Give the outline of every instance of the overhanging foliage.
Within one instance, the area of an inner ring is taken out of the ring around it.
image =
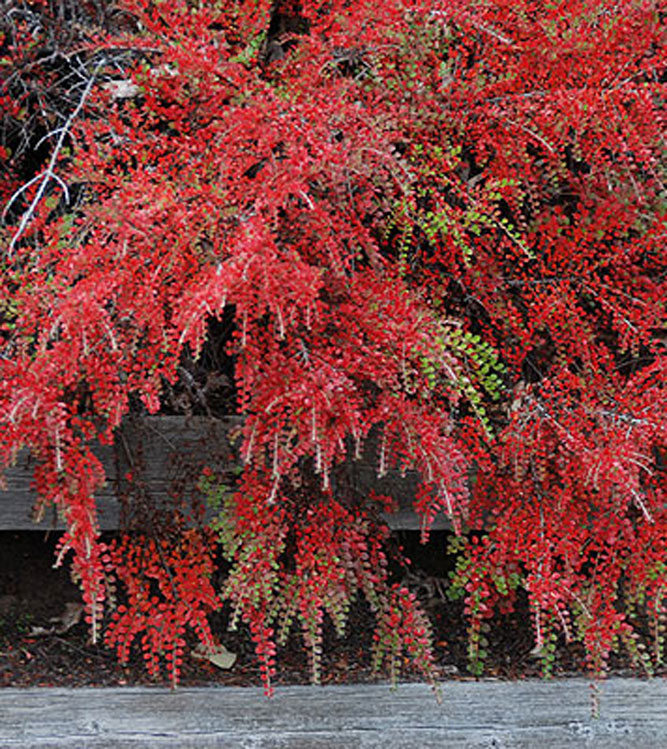
[[[661,659],[665,574],[665,259],[664,22],[657,2],[371,2],[254,3],[124,0],[114,6],[123,22],[89,29],[73,51],[80,72],[45,138],[52,148],[40,171],[21,180],[22,153],[5,152],[15,169],[0,186],[6,203],[1,264],[0,441],[7,464],[24,445],[39,459],[35,485],[68,519],[61,554],[71,550],[94,633],[111,602],[109,637],[124,658],[133,639],[141,635],[150,668],[165,654],[175,682],[187,626],[212,643],[205,615],[218,604],[207,583],[214,538],[209,530],[177,525],[170,537],[124,539],[110,549],[99,542],[94,494],[105,476],[88,446],[93,438],[109,439],[130,408],[157,412],[192,373],[212,319],[227,319],[224,360],[235,378],[235,406],[244,418],[240,484],[225,493],[210,474],[202,487],[221,501],[220,542],[232,569],[221,596],[251,628],[267,684],[274,671],[275,641],[299,622],[317,676],[324,613],[343,631],[350,600],[361,591],[378,615],[377,662],[407,653],[426,674],[432,669],[427,621],[410,593],[388,583],[380,531],[368,516],[366,502],[331,487],[336,466],[379,434],[378,467],[417,468],[424,480],[415,504],[427,530],[435,512],[445,508],[458,530],[482,530],[465,541],[454,588],[463,594],[470,619],[473,670],[484,660],[483,622],[525,587],[531,601],[537,642],[548,669],[555,633],[583,638],[593,669],[603,668],[611,648],[623,641],[650,668],[635,641],[645,612],[654,631],[655,657]],[[30,46],[47,21],[26,33],[25,20],[8,19],[4,44],[5,99],[26,76],[39,82],[45,61]],[[11,102],[9,146],[36,104],[28,97]],[[114,580],[125,582],[128,603],[114,609]],[[51,5],[32,3],[30,18],[50,18]]]

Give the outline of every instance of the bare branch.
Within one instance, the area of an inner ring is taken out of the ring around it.
[[[42,180],[33,199],[29,206],[22,216],[19,225],[10,242],[7,253],[10,257],[15,246],[33,217],[39,203],[42,199],[49,183],[52,179],[59,184],[68,197],[68,192],[65,183],[55,173],[56,164],[70,129],[81,111],[93,87],[96,77],[96,71],[88,79],[86,85],[76,106],[63,126],[59,130],[59,136],[50,160],[46,170],[32,180],[11,197],[3,212],[3,216],[7,214],[8,209],[18,196],[37,180]]]
[[[475,19],[467,18],[465,19],[476,29],[491,36],[506,45],[513,45],[514,41],[496,29]],[[431,10],[430,13],[431,17],[448,18],[453,17],[449,12],[440,10]]]

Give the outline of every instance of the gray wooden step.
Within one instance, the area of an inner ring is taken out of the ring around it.
[[[601,685],[601,718],[592,718],[589,682],[579,679],[509,682],[492,681],[443,683],[443,703],[437,704],[430,689],[422,684],[401,684],[396,692],[383,685],[278,688],[275,697],[267,700],[257,688],[185,688],[172,692],[162,688],[62,689],[0,689],[0,747],[43,749],[68,746],[78,749],[124,747],[151,749],[166,747],[218,747],[228,749],[409,749],[493,747],[511,749],[552,749],[578,746],[611,749],[667,748],[667,685],[664,680],[609,679]]]

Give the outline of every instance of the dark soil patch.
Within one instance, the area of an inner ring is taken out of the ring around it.
[[[153,684],[139,656],[135,654],[126,668],[119,665],[114,653],[100,643],[92,644],[86,623],[77,620],[79,589],[71,582],[67,568],[52,568],[57,537],[34,532],[0,532],[0,686],[100,686]],[[414,590],[429,613],[433,625],[437,668],[441,679],[470,678],[467,669],[467,630],[460,603],[448,601],[442,594],[442,584],[447,580],[446,533],[435,533],[427,546],[420,546],[416,534],[404,532],[397,538],[413,561],[410,571],[397,566],[393,574]],[[322,683],[367,683],[387,680],[386,673],[372,674],[371,649],[374,620],[368,607],[361,601],[352,607],[345,639],[336,638],[332,627],[327,627],[322,668]],[[512,679],[540,676],[540,661],[531,654],[534,643],[526,607],[496,621],[487,634],[489,642],[485,676]],[[246,631],[227,632],[224,613],[213,617],[213,627],[221,642],[238,657],[231,670],[225,672],[192,656],[185,659],[180,683],[191,687],[212,684],[255,686],[261,683],[252,644]],[[295,635],[284,648],[279,648],[277,684],[301,684],[310,682],[309,658]],[[558,650],[553,675],[582,675],[584,667],[581,646],[562,644]],[[637,675],[621,658],[614,664],[616,674]]]

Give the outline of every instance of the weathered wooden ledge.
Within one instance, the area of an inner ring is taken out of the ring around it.
[[[78,749],[190,747],[221,747],[225,749],[408,749],[491,747],[541,749],[581,746],[604,749],[657,748],[667,746],[667,681],[659,679],[649,681],[613,678],[601,684],[601,718],[591,716],[590,684],[585,680],[448,682],[442,685],[444,702],[438,706],[428,686],[421,684],[401,684],[396,692],[383,685],[278,688],[275,697],[269,700],[257,688],[185,688],[172,692],[161,688],[63,689],[0,689],[0,747],[43,749],[70,746]]]

